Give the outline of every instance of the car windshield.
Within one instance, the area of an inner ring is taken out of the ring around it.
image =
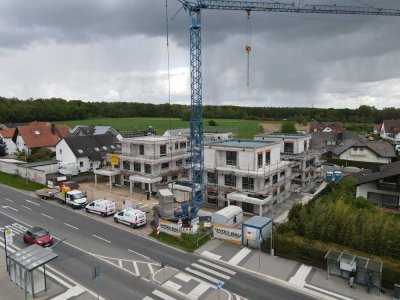
[[[85,196],[80,192],[76,194],[74,194],[72,195],[72,199],[75,200],[83,198]]]
[[[42,237],[49,234],[49,232],[47,230],[43,229],[38,229],[38,230],[33,232],[34,236],[38,238],[41,237]]]

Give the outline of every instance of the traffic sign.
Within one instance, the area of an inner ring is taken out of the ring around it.
[[[12,245],[13,243],[13,234],[11,229],[7,228],[6,228],[4,232],[4,236],[5,244],[8,245]]]
[[[259,237],[258,241],[259,239],[259,243],[261,243],[263,239],[262,235],[260,233]]]
[[[217,291],[220,291],[222,288],[222,282],[220,281],[218,281],[217,286]]]

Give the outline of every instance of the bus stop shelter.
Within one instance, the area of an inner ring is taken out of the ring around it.
[[[373,285],[379,289],[379,293],[380,295],[382,276],[383,266],[383,262],[378,260],[368,258],[332,249],[331,248],[325,256],[326,261],[327,259],[327,280],[330,274],[338,275],[345,278],[349,278],[349,274],[354,268],[356,271],[356,276],[354,279],[355,282],[362,284],[366,284],[369,272],[372,276]]]
[[[36,293],[43,291],[47,292],[46,275],[46,264],[59,257],[54,251],[49,248],[44,248],[35,244],[34,244],[27,247],[7,256],[7,263],[9,267],[9,275],[11,280],[13,281],[25,291],[25,299],[27,299],[27,293],[30,293],[34,299]]]

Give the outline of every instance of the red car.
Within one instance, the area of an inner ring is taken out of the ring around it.
[[[24,242],[30,244],[36,244],[43,247],[48,247],[53,245],[53,239],[49,232],[49,231],[40,227],[33,227],[25,232],[23,238]]]

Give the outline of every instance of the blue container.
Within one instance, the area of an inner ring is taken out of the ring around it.
[[[327,171],[325,176],[325,180],[328,181],[332,181],[334,179],[334,175],[332,171]]]
[[[334,177],[335,181],[337,181],[341,179],[342,177],[342,172],[340,171],[334,171]]]

